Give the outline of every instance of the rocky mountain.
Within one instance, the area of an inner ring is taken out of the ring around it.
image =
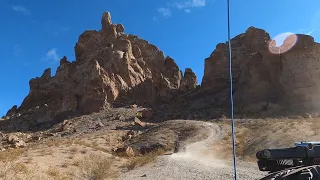
[[[249,27],[245,32],[231,39],[232,53],[232,59],[233,91],[235,111],[236,117],[269,117],[318,113],[320,107],[319,100],[320,94],[319,90],[320,81],[319,77],[320,55],[320,44],[315,42],[313,37],[307,35],[299,34],[288,36],[281,46],[277,46],[275,41],[271,39],[269,34],[264,30],[253,27]],[[201,87],[187,94],[181,95],[160,106],[158,114],[163,120],[174,119],[198,119],[219,118],[230,115],[230,87],[228,49],[228,43],[219,43],[209,57],[205,59],[205,67]],[[170,112],[165,113],[169,108]]]
[[[291,35],[286,38],[281,46],[277,47],[275,42],[265,30],[249,27],[246,32],[233,38],[231,42],[232,49],[233,69],[233,78],[234,86],[233,90],[235,105],[238,113],[255,113],[260,112],[268,114],[299,113],[318,110],[320,108],[319,103],[320,93],[319,89],[320,81],[319,77],[320,57],[320,44],[315,42],[313,37],[301,34]],[[229,99],[229,78],[228,47],[227,43],[217,45],[215,50],[205,61],[205,71],[201,86],[202,90],[210,90],[224,102]]]
[[[212,53],[205,61],[204,75],[200,86],[198,86],[197,77],[191,69],[187,68],[183,74],[173,59],[167,56],[154,45],[134,35],[124,33],[125,29],[122,24],[112,24],[110,13],[106,12],[102,16],[102,29],[98,31],[94,30],[87,30],[81,34],[74,48],[76,57],[75,62],[68,62],[67,57],[63,57],[57,70],[55,76],[51,76],[51,69],[46,69],[41,77],[30,79],[30,91],[20,107],[14,106],[8,111],[6,118],[14,116],[20,116],[26,113],[37,115],[33,119],[38,123],[45,122],[72,112],[89,113],[111,108],[120,103],[144,105],[154,105],[163,116],[167,110],[167,119],[183,117],[195,118],[202,116],[209,118],[218,117],[228,110],[229,100],[229,80],[228,43],[220,43]],[[233,64],[233,74],[235,110],[237,114],[252,114],[256,113],[267,116],[286,113],[316,111],[319,107],[320,89],[320,78],[319,61],[320,45],[310,36],[300,34],[289,36],[279,48],[266,31],[253,27],[249,27],[246,32],[231,39]]]
[[[167,56],[154,45],[134,35],[124,33],[124,26],[121,24],[113,24],[109,11],[102,14],[102,29],[98,31],[94,30],[87,30],[80,35],[74,49],[75,51],[76,61],[70,63],[65,56],[60,61],[60,65],[57,69],[55,76],[51,77],[51,69],[46,69],[41,76],[30,80],[30,92],[24,100],[19,108],[15,105],[5,116],[9,116],[35,110],[42,113],[38,113],[37,122],[44,122],[65,113],[79,111],[82,113],[90,113],[105,109],[110,108],[114,102],[126,102],[140,104],[151,104],[160,99],[164,100],[172,97],[177,92],[186,90],[196,88],[197,84],[197,78],[190,68],[186,69],[184,77],[179,68],[173,59]]]

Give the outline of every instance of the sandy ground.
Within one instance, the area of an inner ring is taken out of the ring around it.
[[[148,141],[152,142],[157,141],[170,142],[179,137],[189,136],[189,138],[184,140],[188,143],[186,152],[169,155],[162,155],[155,161],[143,166],[137,166],[132,169],[128,169],[131,159],[126,157],[119,157],[115,156],[111,153],[113,149],[121,145],[120,139],[128,130],[114,129],[116,130],[104,129],[80,135],[48,140],[40,141],[26,148],[9,150],[0,153],[0,179],[75,179],[122,179],[126,180],[145,179],[159,180],[164,179],[233,179],[233,176],[230,120],[227,119],[223,120],[213,120],[205,122],[201,121],[179,120],[175,120],[161,124],[140,136],[139,141]],[[259,150],[266,148],[273,148],[293,146],[294,142],[301,141],[318,141],[320,138],[320,123],[318,118],[301,118],[291,119],[286,118],[278,119],[254,119],[236,120],[236,135],[237,155],[238,159],[237,164],[237,173],[239,179],[258,179],[267,174],[259,171],[255,161],[255,153]]]
[[[154,180],[164,180],[168,179],[173,180],[178,180],[182,179],[189,180],[215,180],[213,179],[222,180],[233,179],[233,167],[229,164],[216,160],[212,159],[208,159],[204,162],[187,157],[160,157],[158,161],[154,164],[131,171],[128,173],[122,174],[120,179],[127,180],[141,179]],[[249,180],[258,179],[264,176],[267,173],[259,172],[257,169],[256,164],[244,162],[239,162],[237,167],[237,171],[238,179],[244,179]],[[145,175],[145,177],[142,176]]]
[[[228,118],[220,121],[213,120],[207,125],[209,131],[213,133],[205,140],[190,144],[187,148],[187,152],[173,155],[160,157],[156,163],[121,175],[121,179],[129,180],[134,179],[158,179],[156,180],[169,179],[233,179],[234,175],[232,160],[231,122]],[[295,142],[304,141],[319,141],[320,123],[318,118],[309,118],[298,117],[294,118],[268,119],[237,119],[235,125],[237,156],[237,174],[239,179],[260,179],[268,173],[259,171],[256,163],[255,154],[258,151],[265,148],[280,148],[293,146]]]
[[[100,177],[107,177],[113,175],[117,175],[119,167],[125,164],[127,160],[123,158],[118,157],[111,154],[111,148],[117,147],[117,139],[121,138],[121,133],[118,131],[105,131],[103,132],[97,132],[93,134],[89,134],[78,137],[71,137],[64,139],[59,139],[51,141],[40,142],[37,144],[25,148],[8,150],[9,151],[0,152],[0,167],[0,179],[7,180],[44,179],[62,180],[63,179],[88,179],[92,178],[98,174],[107,174]],[[5,158],[9,158],[6,161]]]
[[[215,153],[213,148],[212,148],[215,143],[223,138],[222,135],[221,128],[216,124],[199,122],[205,124],[207,131],[211,132],[210,136],[207,139],[193,143],[187,146],[187,151],[175,154],[162,156],[153,164],[131,171],[127,173],[121,174],[120,179],[127,180],[141,179],[160,180],[167,180],[165,179],[176,180],[180,179],[189,180],[202,179],[206,180],[219,179],[231,179],[234,177],[234,173],[231,158],[227,159],[220,159],[219,154]],[[237,174],[240,179],[258,179],[267,173],[259,172],[255,163],[241,162],[241,160],[238,164]]]

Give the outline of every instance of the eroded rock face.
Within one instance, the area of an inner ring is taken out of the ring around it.
[[[314,42],[314,38],[310,36],[304,35],[299,35],[296,37],[292,36],[287,38],[284,42],[284,44],[292,44],[293,39],[297,39],[297,43],[288,51],[282,54],[280,58],[279,65],[280,69],[279,80],[285,92],[285,97],[284,95],[286,105],[295,110],[313,109],[316,110],[320,109],[320,81],[319,77],[320,73],[320,44]]]
[[[180,90],[185,91],[191,90],[197,88],[198,84],[197,78],[195,74],[192,70],[193,69],[187,68],[186,67],[184,74],[184,75],[181,81]]]
[[[60,61],[60,65],[57,69],[55,76],[51,76],[51,69],[45,70],[42,76],[38,78],[34,78],[30,80],[30,92],[18,109],[12,109],[9,114],[21,112],[33,111],[42,112],[37,114],[36,122],[42,122],[50,121],[53,118],[68,112],[77,112],[90,113],[109,108],[114,101],[132,101],[137,104],[148,103],[153,103],[162,97],[169,98],[173,96],[171,90],[179,90],[182,77],[181,72],[173,59],[169,57],[165,57],[163,52],[147,41],[143,40],[136,36],[128,34],[124,34],[124,26],[120,24],[113,24],[110,13],[106,12],[102,16],[102,29],[98,31],[94,30],[88,30],[81,34],[74,48],[75,51],[76,61],[70,63],[65,56]]]
[[[7,111],[6,116],[11,116],[17,113],[17,107],[18,109],[17,105],[14,105],[11,109]],[[3,119],[5,119],[4,117]]]
[[[269,34],[261,29],[251,27],[243,34],[241,34],[232,39],[232,58],[234,94],[235,104],[238,112],[257,112],[266,111],[279,112],[283,110],[302,110],[319,108],[319,87],[320,79],[316,78],[319,74],[319,59],[320,45],[314,42],[312,37],[305,35],[288,36],[281,47],[276,47],[275,42],[271,40]],[[201,86],[202,90],[209,90],[215,93],[217,103],[223,103],[228,104],[229,94],[229,77],[228,46],[225,42],[224,44],[218,44],[215,51],[205,61],[205,71]],[[292,48],[294,42],[294,38],[298,40]]]

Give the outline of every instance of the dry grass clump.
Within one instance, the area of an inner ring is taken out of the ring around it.
[[[40,179],[36,177],[36,173],[35,173],[28,168],[24,163],[7,162],[3,163],[4,162],[0,163],[1,168],[0,169],[0,179],[11,180],[27,180]]]
[[[74,174],[68,172],[66,173],[59,172],[61,171],[57,168],[55,167],[51,167],[47,169],[46,174],[50,177],[55,180],[71,180],[73,179],[72,175]]]
[[[305,141],[318,141],[320,134],[320,118],[304,118],[300,117],[296,118],[286,118],[264,119],[235,120],[236,146],[237,156],[243,160],[248,161],[256,161],[255,155],[257,151],[267,148],[282,148],[294,146],[294,142]],[[230,125],[231,123],[229,120],[216,123],[222,127],[223,136],[221,140],[215,144],[215,149],[217,149],[217,152],[221,154],[231,154],[232,150],[231,141],[231,129]]]
[[[9,179],[9,177],[13,174],[20,173],[18,172],[25,171],[25,168],[21,166],[19,165],[21,164],[16,164],[12,162],[3,162],[5,163],[1,163],[0,174],[0,179]]]
[[[312,126],[310,126],[311,130],[313,131],[313,135],[319,135],[320,133],[320,123],[319,119],[315,120],[314,120],[312,124]]]
[[[73,145],[74,141],[73,139],[51,139],[49,140],[43,144],[49,147],[55,147],[64,146],[62,145],[69,147],[72,145]]]
[[[156,150],[146,154],[142,156],[140,156],[134,157],[130,159],[128,164],[126,166],[128,170],[131,170],[137,167],[140,167],[153,162],[157,159],[158,156],[163,154],[165,153],[164,149],[160,148],[156,149]]]
[[[53,149],[45,148],[41,149],[38,151],[40,153],[39,156],[46,156],[53,155],[54,152]]]
[[[87,147],[91,147],[91,144],[86,142],[87,141],[82,140],[78,140],[73,143],[80,145],[81,146]]]
[[[73,147],[70,149],[71,153],[75,153],[79,150],[78,149],[77,147]]]
[[[95,141],[89,142],[91,143],[84,141],[86,140],[78,140],[80,141],[75,141],[74,143],[81,146],[86,147],[92,148],[94,151],[98,151],[109,152],[107,151],[109,150],[104,147],[99,146],[99,143]],[[83,154],[84,154],[88,151],[86,150],[81,150],[80,152]]]
[[[86,154],[87,153],[87,149],[83,149],[81,150],[80,151],[81,154]]]
[[[15,160],[22,155],[25,151],[25,149],[21,148],[17,148],[15,149],[11,149],[1,152],[0,153],[0,162],[10,162]]]
[[[246,153],[247,144],[246,143],[246,138],[248,135],[249,129],[245,128],[242,129],[241,129],[237,132],[236,133],[236,138],[237,136],[236,143],[236,148],[237,152],[236,150],[237,156],[238,156],[242,157],[246,155],[245,153]]]
[[[112,179],[118,177],[118,173],[112,170],[111,165],[111,160],[102,155],[91,155],[81,160],[74,163],[73,165],[78,166],[80,170],[79,179],[97,180]]]
[[[47,174],[51,177],[55,178],[56,179],[60,177],[61,176],[60,171],[56,168],[48,168],[47,172],[45,173]]]
[[[22,173],[27,174],[28,169],[27,168],[24,164],[15,162],[25,151],[25,149],[22,149],[18,148],[16,149],[12,149],[1,152],[0,153],[0,179],[10,179],[9,177],[13,176],[11,175],[13,174],[17,174]]]

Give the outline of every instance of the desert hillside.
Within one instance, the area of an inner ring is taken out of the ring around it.
[[[69,61],[66,56],[62,58],[54,76],[51,76],[51,69],[46,69],[41,76],[29,80],[30,90],[20,106],[14,105],[0,121],[0,179],[140,179],[200,179],[225,179],[232,178],[232,166],[231,129],[229,115],[229,100],[228,47],[227,43],[219,43],[213,52],[205,60],[204,76],[200,85],[195,74],[190,67],[182,71],[170,56],[166,56],[157,46],[132,34],[126,34],[124,24],[113,24],[109,11],[102,14],[100,30],[87,30],[80,35],[74,47],[76,60]],[[289,36],[279,48],[265,30],[249,26],[247,31],[231,39],[232,48],[234,89],[232,89],[235,103],[236,131],[236,143],[239,162],[239,175],[244,179],[255,179],[263,176],[264,172],[259,172],[255,162],[255,152],[264,148],[284,147],[291,146],[297,141],[315,141],[319,139],[319,102],[320,95],[319,64],[320,45],[310,36],[301,34]],[[178,142],[186,144],[186,153],[173,153]]]

